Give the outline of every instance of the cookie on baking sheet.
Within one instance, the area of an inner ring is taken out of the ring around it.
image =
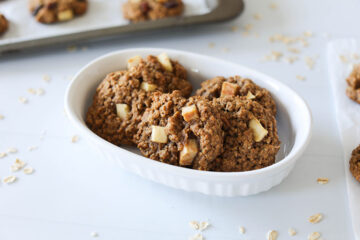
[[[356,180],[360,182],[360,145],[352,151],[352,155],[349,163],[350,165],[350,171]]]
[[[352,71],[346,80],[348,86],[346,89],[346,94],[349,98],[358,103],[360,103],[360,64],[355,64]]]
[[[223,128],[225,133],[224,142],[224,148],[223,152],[216,160],[216,167],[215,171],[233,172],[240,171],[248,171],[263,168],[274,164],[276,155],[280,148],[280,143],[277,131],[276,119],[271,112],[266,110],[262,105],[255,101],[249,100],[244,100],[240,97],[225,96],[220,98],[213,98],[213,105],[220,110],[223,122]]]
[[[144,60],[140,56],[136,56],[128,60],[128,70],[109,73],[98,87],[94,96],[93,102],[88,111],[86,123],[93,132],[110,142],[116,145],[134,145],[134,136],[137,132],[139,123],[143,113],[147,107],[150,107],[152,101],[151,96],[154,91],[158,91],[167,93],[176,90],[180,90],[183,96],[189,96],[192,90],[192,86],[187,80],[186,70],[178,63],[171,60],[166,54],[162,54],[157,57],[153,56],[149,56]]]
[[[216,77],[203,82],[200,89],[197,90],[196,95],[206,97],[204,98],[210,99],[217,98],[225,96],[239,96],[243,99],[247,99],[257,101],[267,109],[269,109],[275,116],[276,112],[276,104],[269,91],[255,84],[252,80],[240,77],[241,76],[235,76],[227,78],[223,77]]]
[[[184,10],[184,5],[182,0],[128,0],[128,2],[123,5],[123,14],[125,18],[134,22],[144,21],[149,20],[153,20],[170,17],[178,16],[182,14]]]
[[[144,112],[138,132],[136,136],[137,146],[146,157],[169,164],[191,168],[199,170],[214,170],[215,158],[222,152],[223,146],[223,136],[222,123],[219,111],[212,106],[211,102],[203,98],[195,97],[188,99],[182,97],[180,91],[175,91],[169,94],[154,93],[152,106]]]
[[[88,4],[88,0],[29,0],[29,7],[32,14],[36,19],[39,22],[48,24],[58,22],[68,21],[72,19],[76,16],[83,15],[87,10]]]
[[[0,34],[4,33],[8,28],[8,21],[3,14],[0,13]]]

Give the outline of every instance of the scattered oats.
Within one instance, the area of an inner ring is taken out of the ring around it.
[[[19,97],[20,104],[21,103],[25,104],[28,103],[28,99],[24,97]]]
[[[296,48],[294,48],[288,47],[287,49],[288,51],[293,53],[298,54],[300,53],[300,50]]]
[[[269,59],[273,61],[277,61],[280,60],[280,59],[283,55],[284,54],[278,51],[273,51],[272,50],[271,55],[269,55],[270,58]]]
[[[231,29],[232,32],[237,32],[239,28],[237,27],[239,26],[232,26]]]
[[[256,38],[260,37],[259,33],[254,33],[255,37],[258,37]]]
[[[72,46],[68,46],[67,49],[68,52],[72,52],[77,51],[77,46],[73,45]]]
[[[250,34],[251,33],[247,31],[243,31],[242,34],[244,36],[249,36]]]
[[[318,232],[314,232],[312,233],[308,236],[308,240],[318,240],[321,236],[322,235]]]
[[[321,221],[323,217],[321,213],[316,213],[318,214],[315,214],[309,217],[308,220],[309,222],[315,224]]]
[[[313,69],[315,64],[315,62],[313,58],[307,56],[306,58],[305,56],[305,62],[307,66],[309,69]]]
[[[239,229],[239,231],[241,234],[245,234],[246,231],[244,227],[242,225]]]
[[[246,24],[244,28],[247,32],[248,31],[252,30],[253,26],[252,24]]]
[[[39,147],[35,146],[29,146],[28,149],[28,151],[32,151],[37,149]]]
[[[3,152],[0,152],[0,158],[3,158],[7,156],[7,153]]]
[[[5,118],[4,115],[0,114],[0,120],[3,120]]]
[[[292,228],[291,227],[288,231],[288,233],[290,236],[294,236],[298,233]]]
[[[23,172],[28,175],[32,174],[34,171],[35,170],[31,167],[27,167],[23,169]]]
[[[255,20],[261,20],[262,18],[262,17],[259,13],[255,13],[253,16]]]
[[[270,3],[269,7],[274,10],[277,9],[278,5],[275,3]]]
[[[48,82],[52,81],[51,80],[51,77],[49,75],[45,74],[44,76],[43,74],[43,81]]]
[[[300,40],[303,47],[308,47],[309,45],[308,41],[304,39],[302,39]]]
[[[204,236],[203,238],[202,234],[198,233],[193,236],[188,239],[190,240],[204,240]]]
[[[346,56],[342,55],[339,55],[340,60],[344,63],[348,63],[349,62]]]
[[[267,234],[267,240],[276,240],[278,236],[278,232],[274,230],[270,230]]]
[[[318,178],[317,181],[318,183],[324,185],[322,184],[327,184],[329,181],[329,179],[327,178]]]
[[[296,56],[289,56],[291,57],[286,57],[285,60],[287,63],[291,64],[298,60],[299,58]]]
[[[209,49],[210,48],[214,48],[215,47],[215,43],[211,42],[208,44]]]
[[[43,95],[44,95],[45,91],[44,89],[40,88],[38,90],[37,88],[36,94],[40,96]]]
[[[206,230],[210,225],[210,223],[206,221],[204,221],[200,223],[200,227],[199,230],[202,231]]]
[[[7,152],[10,153],[17,153],[18,151],[16,148],[12,147],[8,149]]]
[[[306,37],[312,37],[313,35],[314,34],[310,31],[306,31],[302,34]]]
[[[190,221],[189,223],[190,227],[194,229],[195,230],[199,230],[200,227],[198,221]]]
[[[99,236],[97,232],[91,232],[90,236],[91,234],[91,237],[98,237]]]
[[[352,55],[351,53],[351,58],[355,60],[359,60],[360,58],[360,56],[358,54],[354,53]]]
[[[72,144],[73,143],[76,143],[79,139],[80,138],[76,135],[74,135],[71,139]]]
[[[301,81],[305,81],[306,79],[306,77],[305,76],[297,75],[296,78]]]
[[[12,172],[18,171],[22,169],[26,164],[26,163],[21,160],[17,158],[14,163],[10,168]]]
[[[229,48],[223,48],[224,53],[225,52],[229,52],[230,51]]]
[[[5,177],[3,180],[4,183],[9,184],[13,183],[18,179],[14,176],[7,176],[9,177]]]
[[[32,88],[30,88],[26,91],[28,91],[28,93],[35,95],[36,94],[36,90]]]

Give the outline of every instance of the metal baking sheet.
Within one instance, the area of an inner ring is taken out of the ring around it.
[[[63,23],[47,25],[37,23],[28,10],[27,1],[23,0],[9,0],[0,2],[0,12],[4,13],[10,23],[9,31],[0,37],[0,53],[10,52],[20,50],[59,44],[69,44],[86,40],[104,38],[124,35],[137,32],[173,27],[200,24],[229,20],[237,16],[242,12],[244,5],[243,0],[183,0],[185,4],[185,11],[183,16],[152,21],[136,23],[131,23],[123,18],[121,8],[122,4],[127,0],[89,0],[89,8],[86,14],[71,21]]]

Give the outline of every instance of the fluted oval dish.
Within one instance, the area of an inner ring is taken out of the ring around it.
[[[211,195],[222,196],[246,196],[265,191],[280,183],[289,174],[304,151],[310,140],[312,121],[310,110],[302,98],[295,92],[280,82],[264,74],[238,64],[211,57],[178,50],[145,48],[143,49],[128,49],[114,52],[96,59],[85,66],[75,76],[67,89],[65,97],[65,110],[72,124],[79,129],[83,137],[89,140],[94,146],[100,150],[102,158],[114,162],[119,166],[142,177],[174,188]],[[85,116],[97,86],[108,73],[122,69],[126,69],[127,59],[136,55],[145,57],[150,54],[159,55],[165,51],[171,58],[180,62],[188,71],[188,77],[196,90],[202,81],[217,76],[229,76],[238,75],[249,78],[259,85],[269,90],[276,101],[278,112],[276,117],[278,124],[278,132],[282,144],[276,159],[276,163],[263,169],[245,172],[217,172],[201,171],[169,165],[143,157],[136,148],[118,147],[97,136],[85,125]]]

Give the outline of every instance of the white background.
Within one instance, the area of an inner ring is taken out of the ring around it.
[[[309,232],[320,231],[325,240],[340,239],[353,239],[346,193],[342,152],[334,116],[333,102],[327,74],[326,57],[326,43],[332,39],[359,36],[358,28],[360,4],[359,0],[273,0],[247,0],[245,13],[235,20],[227,23],[191,28],[167,30],[90,44],[79,44],[79,51],[69,52],[63,47],[28,53],[17,53],[0,57],[0,113],[6,117],[0,121],[0,153],[11,147],[19,148],[19,152],[0,159],[0,177],[8,176],[10,166],[17,156],[37,170],[34,174],[27,176],[20,172],[15,174],[20,179],[12,185],[0,184],[0,239],[92,239],[90,232],[99,232],[99,239],[186,239],[195,233],[188,225],[189,220],[209,220],[212,226],[203,233],[206,239],[265,239],[266,232],[271,229],[279,230],[279,239],[290,239],[286,229],[293,226],[299,234],[291,239],[306,239]],[[89,61],[108,52],[131,47],[160,47],[186,50],[218,57],[255,68],[278,79],[294,89],[309,103],[314,119],[313,137],[309,147],[289,177],[280,185],[267,192],[252,197],[220,198],[174,190],[148,181],[124,171],[103,161],[81,136],[79,142],[71,144],[71,138],[76,132],[63,114],[63,97],[70,78]],[[278,33],[299,37],[305,30],[310,30],[316,35],[309,40],[309,48],[302,49],[301,60],[291,65],[284,62],[260,62],[261,58],[273,50],[279,50],[289,55],[284,45],[268,42],[269,36]],[[324,220],[315,226],[307,222],[307,217],[318,212],[324,213]],[[304,56],[319,56],[313,70],[308,69],[304,61]],[[45,96],[33,96],[27,92],[27,88],[45,88]],[[249,23],[254,24],[250,36],[242,35],[243,27]],[[315,180],[319,177],[328,177],[331,181],[326,185],[318,185]],[[19,103],[19,96],[27,97],[30,101],[26,105]],[[42,80],[43,74],[49,74],[52,79],[49,84]],[[237,229],[243,225],[248,232],[242,236]],[[273,10],[268,7],[271,2],[278,3],[278,9]],[[296,75],[306,75],[306,81],[296,80]],[[261,21],[253,18],[255,12],[262,15]],[[37,150],[30,152],[26,149],[30,146],[38,146]],[[231,32],[231,26],[239,26],[239,31]],[[209,42],[216,43],[214,48],[207,47]],[[85,51],[81,50],[82,45],[89,48]]]

